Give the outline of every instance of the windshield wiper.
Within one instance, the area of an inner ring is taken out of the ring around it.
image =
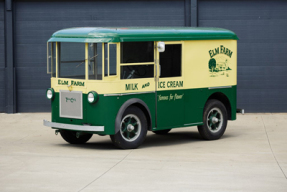
[[[83,64],[84,63],[85,63],[86,60],[83,61],[83,62],[78,65],[75,67],[77,68]],[[94,56],[89,58],[88,60],[90,60],[97,57],[98,55],[98,54]]]

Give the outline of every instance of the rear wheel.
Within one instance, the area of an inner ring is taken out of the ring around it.
[[[74,131],[62,130],[61,129],[60,133],[63,139],[69,143],[72,144],[83,144],[87,142],[93,135],[94,134],[89,134],[87,133],[80,135],[77,137],[77,132]]]
[[[160,135],[164,135],[168,133],[170,133],[168,132],[172,129],[165,129],[166,130],[151,131],[154,133]]]
[[[227,111],[225,107],[220,101],[214,99],[207,101],[205,108],[204,107],[203,121],[203,125],[197,127],[200,134],[204,139],[209,140],[215,140],[220,138],[224,133],[226,129],[227,123]]]
[[[145,116],[143,112],[138,107],[132,106],[128,108],[127,108],[123,115],[120,127],[120,130],[114,135],[110,135],[111,139],[115,146],[124,149],[131,149],[139,147],[143,142],[145,139],[147,132],[147,121]]]

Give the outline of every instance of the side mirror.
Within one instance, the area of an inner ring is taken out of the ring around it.
[[[165,50],[165,43],[163,42],[158,42],[157,46],[158,50],[158,52],[164,52]]]

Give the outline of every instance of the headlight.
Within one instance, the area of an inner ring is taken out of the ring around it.
[[[97,102],[98,98],[98,94],[94,91],[92,91],[88,93],[88,98],[87,98],[89,103],[93,103]]]
[[[46,95],[48,99],[52,99],[54,95],[54,91],[53,88],[49,88],[48,90],[47,88]]]

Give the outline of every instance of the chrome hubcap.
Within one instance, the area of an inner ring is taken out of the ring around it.
[[[126,115],[122,120],[120,129],[120,133],[123,139],[129,142],[135,141],[139,136],[140,134],[141,128],[141,124],[140,120],[137,116],[133,114],[128,114],[130,115]]]
[[[209,130],[214,133],[219,131],[222,127],[223,121],[223,116],[221,110],[218,108],[212,108],[209,112],[207,118],[207,125]]]
[[[212,118],[212,123],[214,124],[219,122],[219,119],[215,117]]]
[[[134,126],[130,124],[127,126],[127,130],[130,132],[132,132],[134,130]]]

